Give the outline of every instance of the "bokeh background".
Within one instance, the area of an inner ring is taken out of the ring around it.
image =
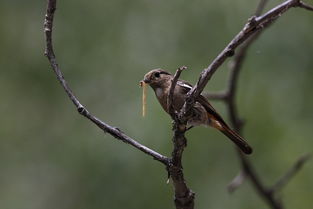
[[[1,0],[0,8],[0,209],[107,209],[174,208],[172,186],[166,184],[167,174],[163,166],[142,153],[104,133],[78,114],[55,78],[43,53],[44,49],[43,23],[46,1],[34,1]],[[147,118],[141,118],[141,90],[137,83],[147,71],[160,67],[174,72],[177,67],[184,65],[190,67],[181,77],[195,84],[201,70],[206,67],[240,29],[255,10],[258,0],[187,1],[177,0],[168,1],[162,0],[96,0],[92,1],[69,0],[59,1],[55,20],[54,41],[58,61],[70,85],[80,100],[91,112],[111,125],[118,127],[130,136],[165,155],[171,155],[171,120],[161,109],[150,89],[148,95]],[[237,100],[240,114],[246,121],[244,135],[253,146],[255,153],[250,157],[265,184],[271,185],[303,154],[312,152],[313,142],[313,35],[313,13],[302,9],[292,9],[284,15],[255,42],[244,65],[240,78]],[[187,183],[196,193],[196,209],[210,208],[257,209],[268,208],[247,181],[233,194],[227,194],[226,186],[239,171],[239,164],[233,145],[215,130],[198,127],[188,133],[188,145],[184,157],[184,169]],[[287,208],[312,208],[313,166],[310,160],[280,194]],[[228,74],[227,62],[219,70],[206,87],[205,92],[212,92],[224,89]],[[224,104],[214,102],[215,106],[227,120]],[[282,1],[271,0],[268,9]]]

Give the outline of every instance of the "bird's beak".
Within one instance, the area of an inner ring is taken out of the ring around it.
[[[142,81],[146,83],[150,83],[150,79],[149,79],[145,76],[143,80]]]
[[[147,84],[151,83],[150,82],[150,80],[146,78],[144,78],[143,81],[144,82]]]
[[[146,78],[144,78],[144,79],[140,81],[140,83],[141,87],[143,83],[148,84],[150,83],[150,80]]]

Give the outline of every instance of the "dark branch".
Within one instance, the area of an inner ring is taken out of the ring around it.
[[[207,68],[203,70],[199,78],[197,83],[188,94],[188,96],[180,114],[184,115],[188,113],[195,102],[197,97],[200,95],[207,83],[215,72],[225,61],[229,57],[233,56],[237,47],[239,46],[250,37],[258,31],[263,29],[267,27],[271,23],[278,18],[289,9],[300,5],[299,0],[288,0],[277,6],[269,11],[263,15],[258,17],[252,16],[248,21],[241,31],[236,35],[224,49],[213,61]]]
[[[253,185],[257,192],[264,201],[268,203],[271,208],[276,209],[283,209],[282,203],[274,198],[274,196],[265,186],[254,169],[254,168],[250,162],[247,158],[243,156],[244,157],[240,157],[241,163],[243,170],[247,175],[251,181]],[[243,155],[239,152],[238,153],[239,155]]]
[[[147,154],[151,156],[156,160],[162,163],[167,166],[169,163],[169,159],[165,156],[164,156],[153,150],[141,144],[135,140],[123,133],[122,131],[103,122],[99,119],[94,116],[81,104],[68,85],[67,81],[65,80],[61,70],[58,65],[56,59],[53,49],[52,38],[52,34],[54,13],[56,9],[56,0],[48,0],[47,9],[45,17],[44,26],[44,30],[46,38],[46,45],[45,54],[49,60],[51,66],[53,70],[56,75],[58,80],[64,89],[70,99],[76,107],[79,113],[87,118],[95,124],[101,129],[105,132],[109,133],[114,137],[128,144],[129,144]]]
[[[186,127],[186,121],[181,121],[178,116],[178,113],[174,110],[173,103],[173,96],[176,85],[180,75],[183,70],[187,69],[184,65],[183,67],[178,68],[174,76],[170,87],[169,94],[167,100],[168,102],[169,112],[171,116],[174,121],[173,126],[174,135],[173,138],[173,142],[174,148],[173,148],[171,164],[168,168],[171,179],[172,177],[175,193],[175,204],[177,209],[194,209],[194,201],[195,193],[190,190],[186,184],[183,173],[182,160],[183,153],[185,146],[186,148],[187,140],[185,137]]]
[[[182,71],[188,68],[185,66],[181,66],[183,67],[178,68],[175,73],[172,81],[171,84],[167,100],[167,104],[169,112],[169,113],[174,121],[175,120],[178,118],[175,118],[177,114],[176,113],[173,106],[173,96],[176,85]]]
[[[169,173],[173,181],[175,192],[175,204],[177,209],[193,209],[194,205],[194,198],[195,194],[188,188],[185,182],[182,170],[182,154],[184,149],[186,145],[186,139],[184,135],[185,131],[185,126],[179,125],[175,126],[174,136],[173,140],[174,144],[174,150],[173,148],[172,158],[170,159],[143,145],[128,136],[121,131],[117,128],[112,127],[103,122],[99,119],[94,116],[82,105],[69,87],[58,65],[54,54],[52,42],[52,38],[53,18],[56,6],[56,0],[48,0],[47,12],[45,19],[44,29],[46,37],[46,48],[45,53],[60,83],[69,97],[76,107],[79,113],[84,116],[90,120],[100,128],[104,131],[110,134],[116,138],[135,147],[145,153],[151,156],[155,159],[166,165]],[[180,72],[185,67],[181,67],[178,71],[175,77],[178,79]]]
[[[56,0],[48,0],[47,12],[45,18],[44,28],[46,39],[46,46],[45,53],[58,80],[64,89],[70,99],[76,107],[79,113],[87,118],[104,131],[110,134],[114,137],[124,142],[129,144],[147,154],[167,166],[168,171],[173,181],[175,192],[175,204],[177,209],[194,209],[194,198],[195,194],[188,188],[185,182],[182,165],[182,157],[184,149],[186,146],[186,139],[185,137],[187,116],[189,111],[195,102],[197,97],[200,95],[207,83],[215,72],[225,61],[229,57],[233,56],[237,47],[244,43],[236,57],[232,68],[229,83],[225,93],[209,95],[209,97],[222,100],[227,103],[231,120],[236,130],[240,131],[242,123],[238,116],[237,110],[235,104],[235,99],[236,87],[239,73],[249,45],[254,41],[261,31],[272,23],[285,12],[292,7],[301,7],[312,11],[313,7],[298,0],[289,0],[281,4],[259,17],[258,17],[267,0],[261,0],[257,10],[256,15],[250,18],[244,27],[206,69],[203,70],[197,83],[189,93],[186,101],[179,115],[174,110],[172,106],[173,102],[173,92],[181,72],[185,68],[179,68],[176,73],[172,82],[168,99],[169,110],[174,121],[173,129],[174,133],[173,141],[174,147],[171,159],[170,159],[143,145],[128,136],[118,129],[110,126],[94,116],[82,105],[69,87],[56,61],[52,43],[52,33],[54,13],[56,8]],[[273,208],[278,209],[282,208],[280,203],[274,199],[273,192],[265,188],[256,174],[248,159],[239,153],[243,169],[246,175],[248,175],[255,187],[260,194]],[[301,166],[307,160],[302,160],[289,172],[273,187],[275,191],[287,182]],[[235,183],[240,185],[243,179],[236,179]]]
[[[175,121],[174,124],[174,135],[173,140],[174,148],[172,154],[172,163],[168,169],[172,180],[175,192],[175,204],[177,209],[193,209],[194,207],[194,201],[195,193],[191,190],[188,187],[185,181],[183,172],[182,161],[182,157],[184,149],[186,146],[185,130],[186,130],[184,125],[179,124],[179,122]]]
[[[252,43],[253,43],[264,30],[258,30],[252,35],[243,43],[230,66],[230,77],[227,88],[225,92],[215,94],[211,94],[211,98],[218,99],[224,101],[227,106],[231,122],[233,126],[238,132],[242,132],[242,120],[240,120],[236,105],[235,99],[239,74],[242,67],[243,62],[246,56],[247,51]],[[238,153],[243,171],[238,174],[228,186],[228,190],[232,192],[238,188],[244,181],[248,176],[256,190],[260,195],[272,208],[277,209],[283,208],[282,203],[276,198],[273,190],[266,187],[258,176],[255,170],[250,162],[247,157],[239,153]],[[271,25],[278,18],[277,14],[281,14],[286,11],[293,6],[302,6],[296,1],[288,1],[275,8],[271,10],[262,16],[256,18],[252,17],[253,25],[256,26],[256,22],[261,21],[263,25],[267,27]],[[267,0],[261,0],[256,11],[256,17],[261,13],[267,2]],[[284,185],[290,179],[292,175],[285,174],[290,178],[282,178],[285,180]],[[271,17],[270,20],[266,18]]]

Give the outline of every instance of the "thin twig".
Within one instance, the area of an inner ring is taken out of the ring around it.
[[[301,156],[287,172],[271,187],[270,191],[273,193],[281,191],[284,186],[298,173],[306,162],[312,157],[311,154],[306,154],[302,156]]]
[[[44,30],[46,38],[46,45],[45,54],[48,59],[53,70],[56,75],[58,80],[67,94],[67,95],[76,107],[79,113],[87,118],[95,124],[101,129],[116,138],[124,142],[129,144],[147,154],[151,156],[156,160],[162,163],[167,166],[169,163],[168,157],[164,156],[153,150],[141,144],[135,140],[123,133],[122,131],[103,122],[99,119],[91,114],[80,102],[74,94],[70,88],[62,73],[62,72],[57,63],[53,48],[52,39],[52,33],[53,25],[54,13],[56,9],[56,0],[48,0],[47,7],[44,24]]]
[[[300,7],[306,9],[310,11],[313,11],[313,6],[305,3],[302,1],[300,1],[299,6]]]
[[[173,96],[176,85],[182,71],[188,68],[186,66],[182,66],[177,69],[172,80],[168,96],[167,100],[167,104],[169,112],[169,113],[174,121],[177,118],[175,118],[177,114],[176,113],[173,106]]]
[[[270,207],[274,209],[283,209],[282,201],[281,203],[279,200],[275,199],[274,195],[266,188],[264,183],[261,180],[259,176],[256,172],[254,168],[250,162],[246,157],[240,157],[242,167],[244,171],[248,176],[257,192],[264,201],[267,202]],[[239,152],[238,153],[239,155],[243,155]]]

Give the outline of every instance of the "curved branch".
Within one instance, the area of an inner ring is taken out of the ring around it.
[[[262,30],[268,26],[275,20],[280,17],[280,16],[291,8],[296,7],[301,5],[299,0],[288,0],[272,9],[266,13],[258,17],[252,16],[248,21],[243,28],[230,42],[205,70],[204,69],[201,73],[197,83],[188,94],[188,96],[180,114],[181,114],[181,117],[189,112],[191,108],[195,102],[197,97],[200,95],[207,83],[215,72],[225,61],[229,57],[233,56],[237,47],[241,45],[245,41],[252,35],[261,30]]]
[[[47,57],[53,70],[56,75],[58,80],[62,86],[69,98],[73,103],[76,107],[79,113],[91,121],[101,129],[116,138],[140,150],[146,154],[152,156],[156,160],[162,163],[168,167],[169,161],[168,157],[164,156],[153,150],[141,144],[135,140],[123,133],[122,131],[103,122],[99,119],[91,114],[79,101],[70,88],[62,73],[62,72],[57,63],[53,48],[52,39],[53,21],[54,17],[54,13],[56,9],[56,0],[48,0],[47,7],[44,24],[44,29],[46,40],[45,56]]]
[[[47,10],[45,18],[44,28],[46,39],[46,45],[45,54],[49,60],[50,64],[60,83],[80,114],[87,118],[104,131],[110,134],[114,137],[124,142],[129,144],[147,154],[151,156],[156,160],[165,164],[172,179],[175,190],[175,204],[177,209],[194,209],[194,198],[195,194],[186,185],[183,173],[182,162],[182,156],[186,143],[185,133],[186,129],[186,115],[193,105],[196,99],[201,93],[209,80],[220,65],[224,63],[227,58],[233,56],[236,48],[244,42],[247,43],[237,58],[237,65],[232,72],[227,91],[221,95],[212,95],[217,99],[221,99],[229,104],[229,109],[234,127],[240,130],[241,126],[237,111],[235,107],[234,97],[236,90],[236,83],[238,79],[238,74],[241,67],[241,63],[244,58],[247,47],[253,40],[252,35],[257,36],[257,34],[276,20],[282,14],[292,7],[300,7],[313,11],[312,7],[298,0],[289,0],[279,5],[263,15],[259,17],[252,16],[245,26],[207,68],[203,70],[197,83],[190,92],[184,105],[179,114],[171,111],[171,115],[174,120],[174,135],[173,139],[174,147],[171,159],[141,144],[125,134],[120,130],[105,123],[91,114],[79,101],[68,85],[57,63],[53,49],[52,40],[52,33],[54,13],[56,8],[56,0],[48,0]],[[245,171],[249,176],[262,197],[271,204],[273,208],[282,208],[280,203],[274,199],[271,191],[264,189],[263,185],[257,177],[247,158],[241,156],[242,164]],[[172,82],[171,91],[168,98],[168,102],[170,109],[172,108],[173,93],[175,85],[183,68],[179,68]],[[267,0],[262,0],[261,5]]]
[[[271,207],[275,209],[279,209],[283,208],[282,202],[275,198],[275,192],[280,188],[287,183],[294,174],[300,169],[302,165],[307,159],[307,157],[300,158],[292,169],[285,174],[275,185],[271,188],[266,187],[259,177],[255,170],[253,166],[250,162],[248,158],[240,153],[238,153],[243,171],[238,174],[228,186],[229,191],[232,192],[238,188],[242,184],[245,179],[249,177],[253,185],[256,190],[260,195]],[[210,95],[215,99],[222,100],[227,106],[228,111],[232,125],[238,132],[242,132],[242,121],[239,117],[236,105],[235,99],[237,87],[239,73],[242,68],[242,64],[246,56],[247,51],[251,44],[256,40],[263,30],[260,30],[255,33],[246,41],[244,43],[234,58],[230,67],[230,76],[227,87],[225,92]],[[276,12],[275,8],[255,20],[259,20],[263,19],[265,25],[268,26],[272,24],[278,18],[274,15],[272,19],[266,20],[266,17],[270,17],[274,14],[280,14],[277,10]],[[303,2],[292,1],[288,1],[283,3],[283,5],[279,6],[280,10],[284,12],[288,9],[293,5],[296,6],[303,7]],[[256,15],[259,15],[262,11],[264,7],[268,0],[261,0],[256,11]]]

